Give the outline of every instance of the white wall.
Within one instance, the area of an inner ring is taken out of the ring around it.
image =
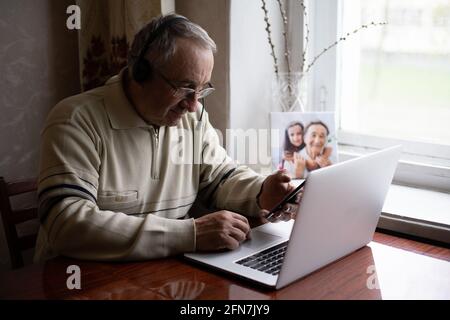
[[[261,7],[261,1],[257,0],[244,1],[236,0],[231,0],[230,25],[230,129],[268,128],[269,122],[269,114],[272,104],[272,95],[271,90],[274,73],[273,62],[265,28],[264,13]],[[275,46],[281,48],[281,37],[277,37],[280,33],[279,25],[281,21],[276,1],[267,0],[267,7],[272,25],[271,29]],[[279,61],[281,57],[278,53]]]
[[[162,14],[166,14],[170,13],[175,12],[175,0],[161,0],[161,10]]]
[[[211,37],[216,43],[218,51],[215,55],[215,62],[211,81],[217,90],[205,99],[210,120],[214,127],[224,133],[229,124],[229,52],[230,0],[176,0],[175,5],[175,9],[177,13],[185,16],[205,29]]]
[[[334,47],[320,57],[311,69],[309,78],[310,84],[309,92],[310,98],[310,106],[311,110],[322,111],[335,111],[336,107],[336,49],[338,48]],[[337,7],[339,2],[335,0],[316,0],[314,1],[308,1],[309,5],[309,10],[311,25],[311,51],[310,60],[335,41],[338,27],[337,14]]]
[[[270,111],[281,111],[279,107],[272,97],[272,84],[275,78],[274,64],[266,30],[266,25],[260,0],[241,1],[237,0],[231,0],[230,27],[230,129],[241,129],[245,131],[251,129],[270,129],[269,115]],[[302,46],[302,19],[300,7],[297,1],[290,1],[285,7],[291,6],[292,13],[289,17],[289,50],[291,50],[291,71],[300,71],[300,53]],[[275,51],[278,61],[279,72],[287,72],[284,56],[284,44],[282,20],[278,4],[276,0],[266,0],[266,6],[271,27],[272,41],[275,47]],[[270,133],[263,135],[258,130],[258,164],[249,163],[253,169],[266,172],[271,163],[266,163],[266,159],[270,154]],[[249,155],[243,156],[238,151],[236,146],[228,145],[228,152],[236,159],[248,160],[247,165],[251,160]],[[266,151],[263,146],[267,146]]]

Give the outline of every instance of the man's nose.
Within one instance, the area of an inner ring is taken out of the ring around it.
[[[182,102],[182,106],[188,110],[188,112],[195,112],[198,108],[198,104],[197,94],[194,95],[190,96],[189,96],[185,98]]]

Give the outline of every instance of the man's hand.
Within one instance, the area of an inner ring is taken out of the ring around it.
[[[261,192],[259,196],[259,205],[261,209],[270,210],[276,205],[290,192],[296,187],[289,183],[291,180],[285,169],[281,169],[266,178],[263,183]]]
[[[250,228],[247,218],[239,214],[230,211],[222,210],[195,219],[196,237],[196,251],[213,251],[223,249],[235,249],[249,236]]]
[[[259,214],[264,218],[266,218],[270,210],[274,207],[289,193],[296,187],[289,183],[291,181],[290,177],[286,174],[286,170],[280,170],[266,178],[263,184],[261,193],[259,196],[259,204],[262,209]],[[294,218],[298,208],[298,202],[300,198],[300,193],[295,204],[288,203],[280,211],[275,213],[269,220],[270,222],[285,221]]]

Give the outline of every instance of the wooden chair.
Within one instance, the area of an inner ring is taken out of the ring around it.
[[[19,268],[24,266],[22,251],[35,247],[37,233],[29,234],[23,236],[19,236],[17,226],[25,222],[36,219],[38,218],[37,211],[37,207],[15,210],[12,209],[12,205],[11,198],[20,195],[37,191],[37,180],[33,179],[11,182],[6,182],[3,177],[0,177],[0,210],[11,261],[11,265],[13,269]]]

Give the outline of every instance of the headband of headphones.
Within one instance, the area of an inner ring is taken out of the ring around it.
[[[162,18],[162,20],[156,28],[151,34],[148,38],[144,45],[141,49],[139,53],[137,58],[136,63],[139,63],[144,58],[149,46],[168,28],[172,25],[177,23],[178,22],[183,21],[187,21],[188,20],[184,17],[180,16],[175,16],[172,15]]]

